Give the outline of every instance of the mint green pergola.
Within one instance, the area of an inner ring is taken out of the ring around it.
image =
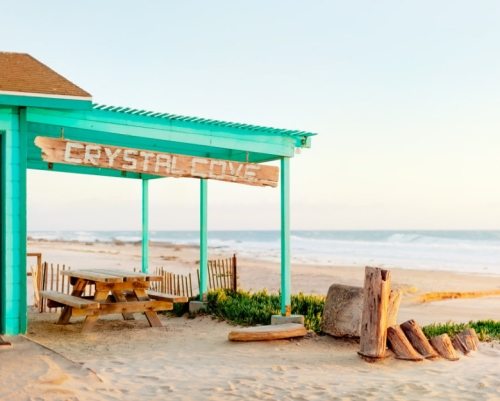
[[[33,144],[36,136],[59,138],[117,146],[242,162],[259,163],[280,160],[281,219],[281,311],[284,316],[290,313],[290,159],[294,156],[296,148],[309,148],[312,133],[302,131],[273,128],[146,111],[122,107],[95,105],[91,98],[83,95],[78,96],[24,92],[11,92],[3,90],[0,76],[0,164],[2,189],[0,200],[1,215],[0,302],[0,333],[7,334],[25,333],[27,328],[26,247],[26,175],[27,169],[138,179],[142,181],[142,270],[148,272],[148,246],[149,240],[148,217],[148,180],[162,178],[157,176],[102,168],[45,162],[41,156],[41,150]],[[207,292],[208,231],[207,216],[208,180],[200,178],[200,296],[202,301]]]

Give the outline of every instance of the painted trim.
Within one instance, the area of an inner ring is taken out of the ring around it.
[[[208,290],[208,229],[207,206],[207,191],[208,193],[207,185],[208,183],[206,179],[200,179],[200,266],[200,301],[206,301],[206,298]]]
[[[33,107],[48,109],[60,109],[83,110],[87,110],[92,108],[92,101],[84,99],[71,99],[53,98],[30,96],[9,95],[5,94],[0,94],[0,105],[14,106]]]
[[[148,180],[142,180],[142,273],[149,273],[149,184]]]
[[[31,92],[11,91],[6,91],[0,90],[0,95],[24,96],[31,97],[35,97],[55,99],[81,100],[92,101],[92,96],[87,97],[81,96],[62,95],[54,94],[48,94]]]
[[[281,159],[281,218],[281,312],[283,316],[289,316],[291,313],[291,282],[290,259],[291,252],[290,251],[290,159],[285,157]]]

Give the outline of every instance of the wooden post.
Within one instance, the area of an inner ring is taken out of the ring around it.
[[[397,319],[400,305],[402,296],[402,291],[398,289],[399,290],[391,290],[390,292],[388,308],[387,319],[387,327],[393,326],[397,324]]]
[[[281,160],[281,240],[281,314],[284,316],[291,316],[291,289],[290,254],[290,157],[283,157]]]
[[[408,340],[400,326],[395,325],[387,328],[387,335],[391,348],[394,352],[397,359],[416,361],[422,361],[424,358],[414,349],[412,345]]]
[[[385,358],[387,338],[387,317],[390,289],[391,277],[389,271],[378,268],[366,267],[365,272],[364,295],[360,337],[360,348],[359,355],[369,361]]]
[[[208,289],[208,284],[207,280],[208,276],[208,234],[207,203],[207,179],[200,179],[200,301],[206,301]]]
[[[441,335],[433,337],[430,340],[431,344],[440,355],[448,360],[455,361],[459,359],[459,357],[454,348],[447,333]]]
[[[438,357],[438,355],[429,342],[426,337],[419,325],[413,320],[409,320],[401,324],[401,328],[409,341],[418,352],[425,358],[429,359]]]
[[[238,286],[237,281],[237,258],[236,254],[233,254],[232,261],[232,285],[233,291],[237,291]]]
[[[143,179],[142,182],[142,273],[148,273],[149,269],[149,195],[148,180]]]
[[[455,335],[452,340],[452,344],[456,350],[460,351],[461,352],[465,355],[468,355],[470,352],[471,351],[463,341],[459,335]]]

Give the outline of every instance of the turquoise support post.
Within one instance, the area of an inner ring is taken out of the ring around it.
[[[288,157],[283,157],[281,160],[281,172],[280,170],[281,180],[281,314],[284,316],[290,316],[291,312],[291,298],[290,294],[291,286],[290,263],[290,223],[289,219],[290,205],[290,187],[289,183],[290,179],[290,161]]]
[[[207,179],[200,179],[200,301],[206,301],[206,298],[208,290],[208,250],[207,239],[208,235],[207,202]]]
[[[143,179],[142,182],[142,273],[149,273],[149,195],[148,191],[149,189],[148,184],[149,184],[148,180]]]

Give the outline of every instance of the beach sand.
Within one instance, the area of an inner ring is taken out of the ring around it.
[[[225,400],[426,400],[500,400],[500,378],[498,371],[500,343],[482,343],[478,351],[453,363],[445,360],[414,362],[400,361],[390,357],[378,363],[370,364],[360,359],[356,352],[359,346],[354,340],[340,340],[312,334],[304,339],[261,343],[230,343],[226,338],[232,326],[208,317],[172,318],[162,315],[163,328],[150,328],[144,317],[137,315],[136,321],[124,321],[118,315],[99,320],[94,333],[81,334],[81,318],[66,326],[54,325],[58,315],[31,313],[27,337],[56,351],[47,357],[47,350],[36,345],[14,344],[14,348],[0,352],[0,379],[9,386],[1,385],[0,399],[39,400]],[[426,272],[392,268],[394,285],[404,289],[404,300],[399,321],[414,318],[422,324],[438,321],[464,321],[481,318],[500,319],[500,297],[450,300],[426,303],[417,302],[417,296],[433,291],[480,291],[500,288],[500,278],[442,272]],[[130,244],[116,245],[43,242],[30,242],[30,251],[43,253],[46,261],[70,264],[72,268],[97,267],[131,268],[140,264],[140,246]],[[304,266],[297,264],[293,266],[293,292],[325,294],[331,283],[362,285],[363,267]],[[279,264],[241,258],[239,262],[241,288],[277,290],[279,284]],[[152,246],[152,266],[163,265],[167,270],[181,273],[196,272],[197,248],[172,246]],[[211,257],[228,256],[211,249]],[[51,387],[67,393],[48,393]],[[46,384],[47,377],[60,384]],[[16,394],[16,398],[9,398],[7,394]]]

